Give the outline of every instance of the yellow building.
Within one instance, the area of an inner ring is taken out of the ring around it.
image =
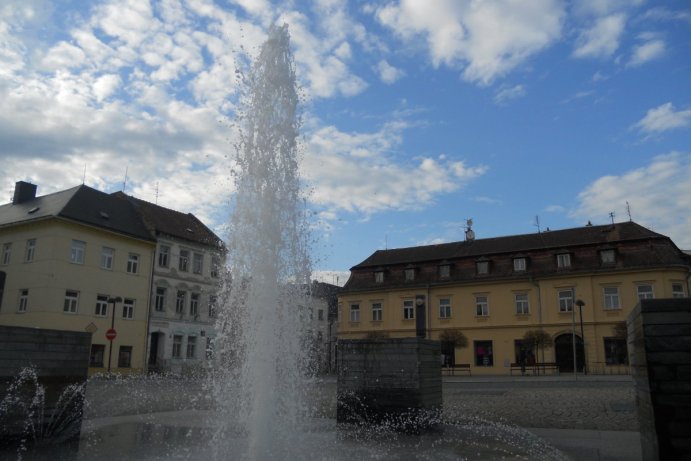
[[[83,185],[36,198],[36,186],[20,181],[16,186],[13,202],[0,207],[0,325],[92,332],[90,372],[110,370],[125,373],[143,371],[145,367],[152,265],[156,243],[129,202],[125,201]],[[112,327],[117,335],[112,343],[106,339],[106,333]]]
[[[472,374],[510,374],[521,363],[556,363],[562,373],[574,371],[574,341],[577,370],[598,373],[627,372],[626,339],[623,323],[640,298],[688,297],[691,258],[677,248],[669,238],[651,231],[633,222],[475,240],[470,229],[464,242],[378,251],[351,269],[351,275],[339,297],[339,339],[353,339],[371,336],[407,337],[418,335],[433,339],[443,338],[450,331],[460,331],[467,339],[467,347],[443,346],[442,354],[452,364],[469,364]],[[527,331],[547,333],[548,347],[538,347],[524,340]]]

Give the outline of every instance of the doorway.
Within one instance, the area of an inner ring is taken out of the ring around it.
[[[556,363],[559,367],[559,372],[574,372],[573,337],[572,333],[566,333],[556,337],[554,341]],[[581,337],[577,335],[575,336],[576,344],[576,372],[583,372],[585,362],[583,341]]]

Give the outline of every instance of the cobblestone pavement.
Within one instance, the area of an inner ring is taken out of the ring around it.
[[[618,377],[610,381],[602,377],[581,377],[576,382],[572,377],[549,381],[531,377],[513,379],[493,379],[490,383],[480,378],[469,378],[458,381],[446,379],[444,383],[444,405],[457,407],[465,414],[508,423],[522,427],[564,429],[610,430],[619,431],[639,431],[639,425],[636,410],[633,382],[627,377]]]

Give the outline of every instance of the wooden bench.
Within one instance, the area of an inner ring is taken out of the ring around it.
[[[554,362],[539,362],[532,365],[527,365],[523,366],[518,363],[511,363],[510,368],[510,375],[513,375],[513,371],[527,372],[531,372],[532,375],[546,374],[547,370],[553,371],[559,376],[559,365]]]
[[[454,376],[455,371],[456,372],[467,372],[469,376],[471,375],[471,371],[470,364],[455,364],[451,366],[443,366],[442,369],[442,373],[443,375],[445,371],[447,375]]]

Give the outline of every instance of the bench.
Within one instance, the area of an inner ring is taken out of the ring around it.
[[[471,371],[470,364],[455,364],[451,366],[443,366],[442,369],[442,373],[446,372],[447,375],[454,376],[455,371],[456,372],[467,372],[469,376],[471,375]]]
[[[518,363],[511,363],[510,368],[510,375],[513,375],[513,371],[526,372],[530,371],[532,375],[546,374],[546,370],[554,371],[558,376],[559,372],[559,365],[554,362],[539,362],[532,365],[527,365],[523,366]]]

